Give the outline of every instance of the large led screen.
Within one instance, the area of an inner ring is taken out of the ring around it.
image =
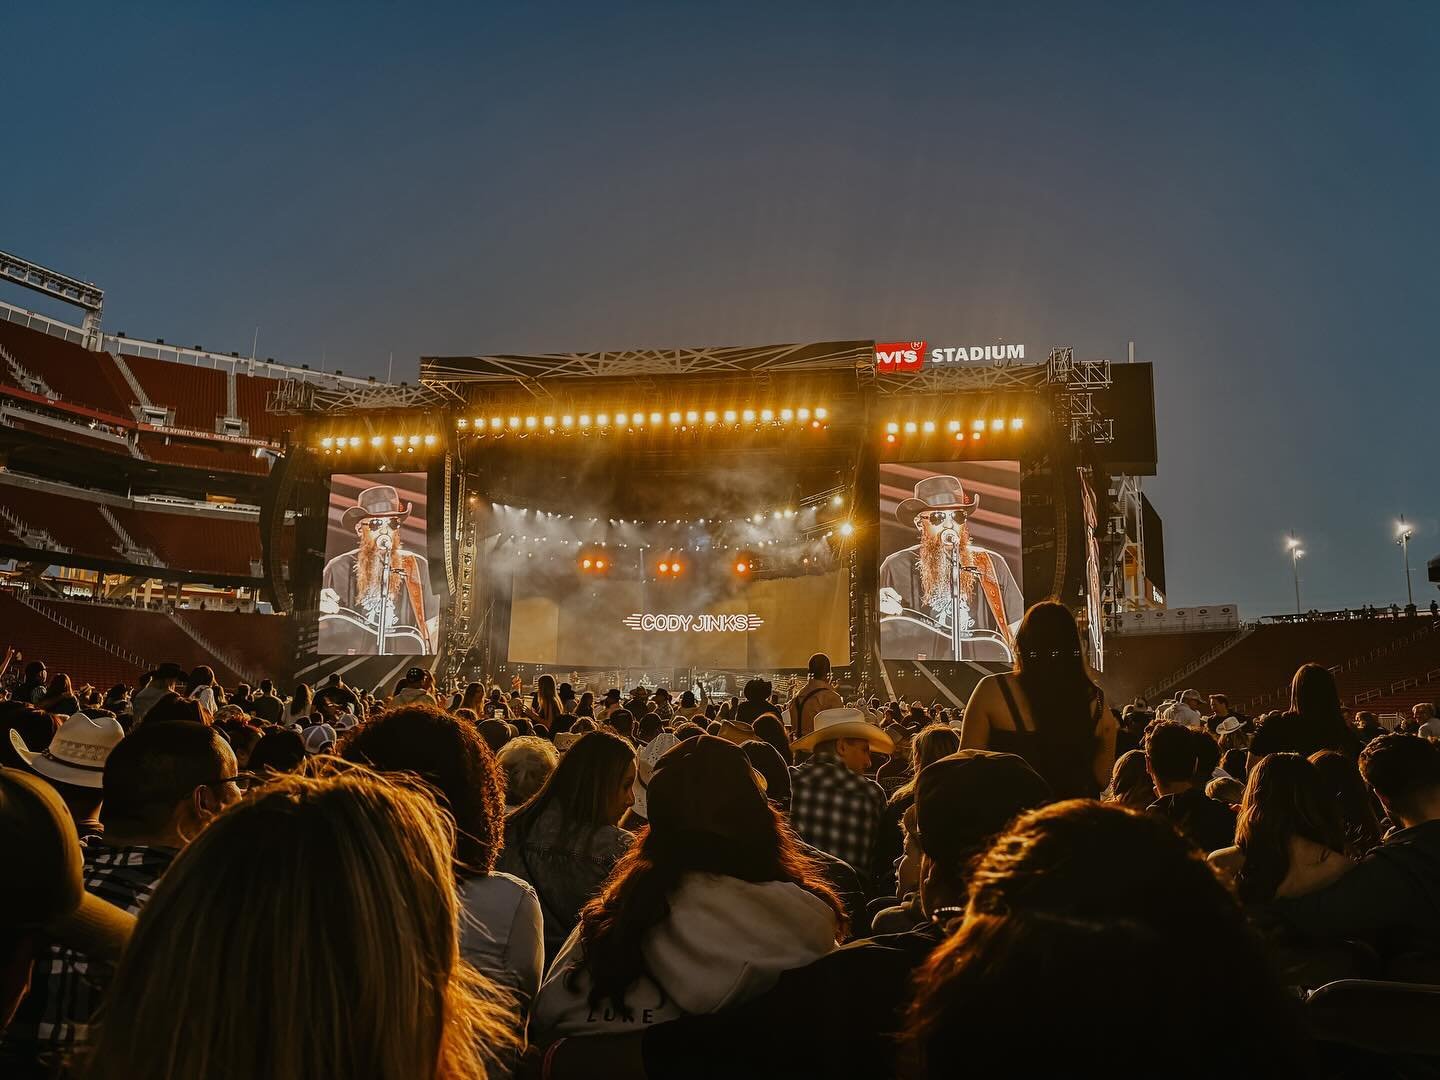
[[[317,650],[320,655],[435,655],[438,647],[440,601],[432,591],[426,554],[426,473],[335,474],[331,477],[325,565],[321,592]]]
[[[1010,663],[1014,656],[1014,634],[1024,613],[1021,571],[1020,469],[1018,461],[997,460],[932,463],[888,463],[880,465],[879,609],[882,658],[893,660],[956,660],[989,663]]]

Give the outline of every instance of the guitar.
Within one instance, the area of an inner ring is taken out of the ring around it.
[[[881,656],[886,659],[950,660],[955,658],[952,633],[922,613],[903,607],[901,613],[881,616]],[[1013,655],[1007,641],[1000,633],[989,630],[959,631],[959,659],[965,661],[995,663],[1013,663]]]
[[[320,614],[318,622],[319,638],[317,651],[323,655],[380,655],[377,629],[352,609],[342,608],[335,612]],[[424,635],[415,626],[391,626],[387,630],[384,655],[425,655],[427,651]]]

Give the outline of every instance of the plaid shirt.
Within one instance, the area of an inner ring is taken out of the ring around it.
[[[792,770],[791,826],[806,842],[848,863],[868,887],[878,832],[886,800],[881,787],[873,781],[854,773],[833,755],[821,753]]]
[[[21,1005],[0,1046],[0,1072],[6,1062],[26,1061],[33,1064],[61,1065],[66,1055],[88,1043],[89,1023],[114,972],[108,965],[92,964],[84,953],[50,942],[37,950],[30,992]],[[143,845],[115,847],[94,836],[85,837],[83,878],[86,891],[131,913],[138,914],[177,853],[173,848]]]

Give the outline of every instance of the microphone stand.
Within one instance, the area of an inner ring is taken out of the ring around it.
[[[957,532],[948,527],[941,535],[949,555],[951,610],[952,625],[951,629],[952,645],[952,660],[957,661],[961,660],[961,645],[959,619],[960,611],[960,555]]]
[[[389,605],[390,581],[392,570],[392,542],[387,535],[380,540],[384,560],[382,569],[380,615],[377,633],[377,655],[386,656],[387,636],[387,609]]]

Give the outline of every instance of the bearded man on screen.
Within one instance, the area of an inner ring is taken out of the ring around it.
[[[346,510],[341,520],[342,529],[355,531],[359,546],[330,560],[325,567],[320,598],[319,647],[320,653],[378,653],[383,629],[384,654],[433,654],[438,605],[430,591],[427,559],[404,549],[400,525],[411,512],[412,504],[402,502],[395,488],[383,485],[362,490],[355,506]],[[388,558],[388,588],[383,588]]]
[[[917,529],[919,543],[891,554],[883,562],[879,572],[882,654],[891,659],[917,650],[904,642],[915,640],[897,620],[886,621],[886,616],[909,616],[936,628],[935,640],[986,632],[996,637],[993,656],[977,652],[971,659],[1010,660],[1014,654],[1014,633],[1024,613],[1024,598],[1007,561],[997,553],[971,542],[967,521],[980,502],[978,495],[967,495],[959,479],[945,474],[924,478],[915,485],[913,497],[902,501],[895,512],[898,520]],[[920,648],[931,658],[945,658],[933,642]],[[957,560],[960,567],[958,605],[952,576]]]

